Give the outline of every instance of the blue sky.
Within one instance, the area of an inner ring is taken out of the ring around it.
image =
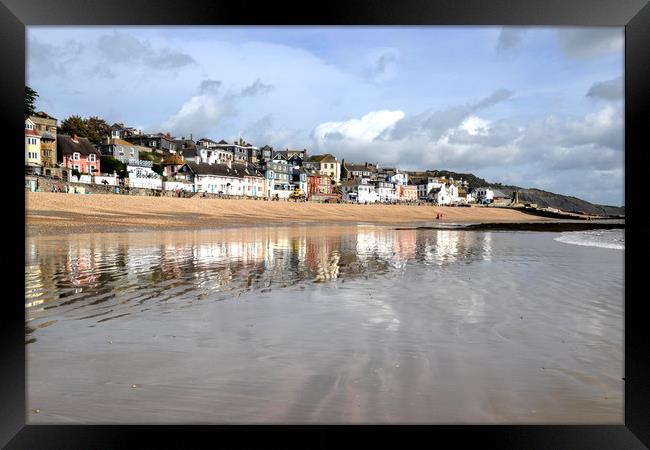
[[[27,34],[27,83],[40,94],[36,106],[61,120],[70,115],[95,115],[151,132],[168,131],[174,135],[233,140],[241,137],[259,146],[268,144],[278,148],[307,148],[312,153],[329,152],[353,162],[371,161],[407,169],[445,169],[471,172],[486,179],[572,195],[601,204],[622,205],[624,201],[623,96],[623,28],[469,27],[365,27],[29,27]]]

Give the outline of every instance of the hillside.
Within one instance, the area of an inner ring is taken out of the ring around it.
[[[467,181],[470,188],[481,187],[489,187],[500,190],[505,194],[511,196],[516,189],[519,193],[519,202],[534,203],[541,207],[549,207],[558,209],[563,211],[590,214],[598,215],[621,216],[625,216],[625,207],[620,207],[594,204],[576,197],[558,194],[534,188],[526,188],[510,185],[504,185],[500,183],[491,183],[484,179],[469,173],[460,173],[443,170],[432,170],[426,172],[432,176],[438,176],[451,177],[457,180],[462,180]]]

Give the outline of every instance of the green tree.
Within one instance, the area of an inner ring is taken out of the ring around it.
[[[64,134],[71,136],[76,135],[82,137],[88,137],[87,135],[88,133],[85,121],[81,117],[76,115],[73,115],[63,120],[60,127],[60,131]]]
[[[25,118],[33,115],[35,111],[35,105],[34,105],[36,97],[39,97],[38,93],[28,86],[25,86]]]
[[[62,133],[72,136],[76,134],[77,136],[87,138],[91,143],[96,144],[101,143],[102,139],[109,134],[109,125],[105,120],[96,116],[92,116],[85,119],[77,115],[73,115],[63,120],[60,128]]]
[[[110,174],[116,172],[118,176],[122,178],[126,178],[126,172],[124,163],[111,156],[105,155],[100,157],[102,172]]]
[[[92,143],[97,144],[101,143],[102,139],[108,135],[109,135],[109,129],[110,127],[106,121],[96,116],[92,116],[85,120],[85,122],[87,133],[87,137]]]
[[[153,164],[152,169],[154,172],[162,176],[163,174],[163,166],[160,164]]]

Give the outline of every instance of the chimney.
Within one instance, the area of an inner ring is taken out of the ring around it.
[[[78,142],[78,136],[75,134],[72,135],[72,139],[74,142]]]

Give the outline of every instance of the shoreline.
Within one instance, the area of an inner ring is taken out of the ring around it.
[[[26,236],[139,231],[174,230],[222,229],[245,226],[262,226],[295,224],[310,225],[343,225],[357,224],[418,227],[439,224],[463,224],[474,227],[483,224],[508,224],[515,228],[516,224],[539,223],[558,223],[557,219],[540,216],[510,208],[451,207],[426,205],[348,204],[335,204],[280,202],[253,200],[132,196],[101,194],[83,195],[43,192],[26,192]],[[435,220],[438,213],[444,214],[442,220]]]
[[[577,231],[600,230],[625,229],[625,223],[599,222],[594,221],[588,222],[580,221],[578,222],[566,221],[564,222],[535,222],[487,223],[470,224],[453,227],[437,226],[421,226],[405,228],[396,228],[396,230],[450,230],[473,231],[526,231],[549,232],[562,232]]]

